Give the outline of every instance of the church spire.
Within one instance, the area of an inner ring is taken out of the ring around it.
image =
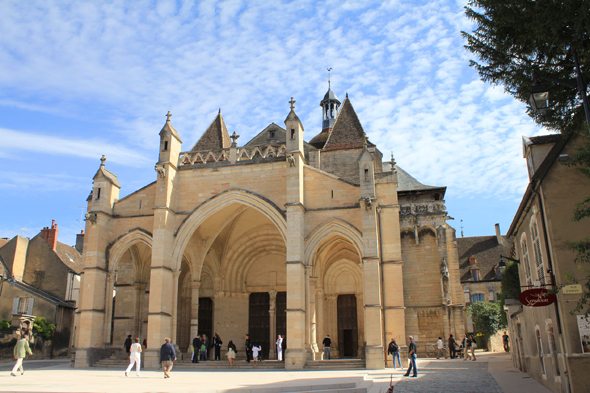
[[[331,85],[330,74],[328,77],[328,83],[329,85],[328,90],[320,104],[322,108],[323,117],[322,128],[322,132],[329,132],[333,126],[337,117],[340,104],[341,104],[334,92],[331,89]],[[329,72],[333,69],[329,68],[327,72]]]

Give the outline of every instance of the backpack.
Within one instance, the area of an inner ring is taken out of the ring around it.
[[[391,344],[390,342],[389,348],[389,352],[391,353],[398,352],[399,350],[399,349],[398,345],[392,342]]]

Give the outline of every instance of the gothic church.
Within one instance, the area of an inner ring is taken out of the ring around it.
[[[443,200],[446,187],[424,186],[392,161],[385,161],[378,147],[369,141],[348,96],[341,103],[330,88],[320,103],[323,127],[311,127],[312,139],[304,142],[304,128],[295,111],[294,100],[282,127],[272,122],[245,145],[238,145],[236,132],[230,137],[220,112],[191,149],[183,149],[180,133],[171,125],[170,114],[160,133],[159,159],[155,166],[155,181],[119,200],[120,183],[115,175],[106,169],[104,158],[93,180],[93,192],[89,195],[84,250],[84,266],[76,341],[75,367],[88,367],[120,348],[128,334],[147,340],[145,367],[158,367],[159,347],[168,336],[180,351],[187,352],[194,335],[218,333],[226,344],[232,339],[240,349],[247,331],[255,344],[261,345],[264,358],[276,358],[275,340],[279,333],[287,338],[285,369],[296,370],[322,357],[322,338],[329,334],[332,340],[332,357],[364,359],[367,369],[380,369],[386,366],[386,345],[393,337],[403,346],[411,333],[420,345],[434,343],[439,336],[462,335],[465,329],[464,306],[454,229],[445,222],[449,219]]]

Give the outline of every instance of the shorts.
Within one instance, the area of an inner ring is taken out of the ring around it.
[[[173,366],[173,362],[171,361],[162,361],[161,363],[163,371],[168,372],[172,370]]]

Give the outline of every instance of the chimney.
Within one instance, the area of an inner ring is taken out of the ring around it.
[[[80,234],[77,234],[76,243],[75,247],[77,251],[78,251],[81,255],[83,251],[84,237],[84,229],[83,231],[82,229]]]
[[[495,229],[497,241],[500,246],[502,243],[502,237],[501,235],[499,223],[496,223],[495,225]]]
[[[41,230],[41,233],[42,237],[46,240],[52,249],[55,250],[56,248],[58,233],[57,225],[53,219],[52,222],[51,228],[46,227]]]

